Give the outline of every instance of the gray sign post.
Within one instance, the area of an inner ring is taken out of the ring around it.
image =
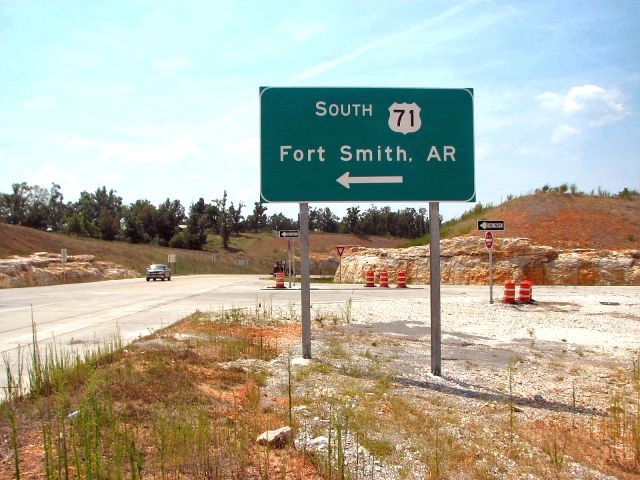
[[[439,206],[438,202],[429,202],[430,252],[430,289],[431,321],[431,373],[437,376],[441,376],[441,313],[440,290],[441,271],[440,270],[440,229]]]
[[[301,310],[302,332],[302,342],[303,358],[311,359],[311,330],[310,307],[310,274],[309,251],[309,208],[308,203],[300,203],[300,213],[299,217],[300,237],[301,243],[300,247],[301,261]]]
[[[485,232],[485,243],[489,256],[489,288],[490,304],[494,304],[493,293],[493,257],[492,253],[494,241],[492,231],[504,231],[505,227],[505,221],[501,220],[477,220],[477,229],[482,232]]]

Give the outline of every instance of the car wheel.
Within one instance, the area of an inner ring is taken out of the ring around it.
[[[148,283],[150,280],[150,278],[147,277],[146,280]]]
[[[171,281],[171,276],[170,276],[166,279],[169,281]]]
[[[153,278],[154,283],[157,279],[158,278]]]

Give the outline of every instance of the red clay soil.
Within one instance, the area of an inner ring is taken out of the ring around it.
[[[640,199],[627,200],[618,198],[563,194],[559,193],[545,193],[518,198],[498,207],[490,215],[493,218],[483,217],[488,219],[505,220],[505,232],[496,232],[496,236],[529,238],[535,243],[562,249],[589,248],[607,250],[632,249],[640,249]],[[475,221],[470,235],[477,236]]]

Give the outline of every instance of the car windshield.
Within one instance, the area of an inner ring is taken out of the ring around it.
[[[153,264],[148,268],[151,269],[161,269],[165,268],[165,266],[161,264]]]

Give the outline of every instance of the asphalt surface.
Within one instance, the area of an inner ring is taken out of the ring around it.
[[[243,275],[200,275],[183,277],[174,276],[171,281],[146,282],[144,278],[102,282],[0,290],[0,352],[16,370],[18,350],[26,357],[27,347],[32,341],[32,320],[36,325],[38,342],[42,350],[55,341],[56,347],[82,351],[110,338],[119,331],[124,342],[129,342],[170,324],[197,310],[204,311],[263,305],[300,305],[299,285],[290,289],[273,289],[274,281],[259,276]],[[389,288],[366,288],[361,285],[339,285],[318,283],[311,285],[311,306],[324,303],[363,302],[374,300],[429,298],[429,286],[411,286],[405,289]],[[533,287],[538,296],[558,296],[558,289],[562,289],[562,299],[576,295],[614,293],[639,298],[640,287]],[[488,286],[456,286],[442,285],[442,297],[463,296],[489,299]],[[6,384],[5,376],[0,376],[0,388]],[[495,288],[494,297],[501,295],[501,289]]]

